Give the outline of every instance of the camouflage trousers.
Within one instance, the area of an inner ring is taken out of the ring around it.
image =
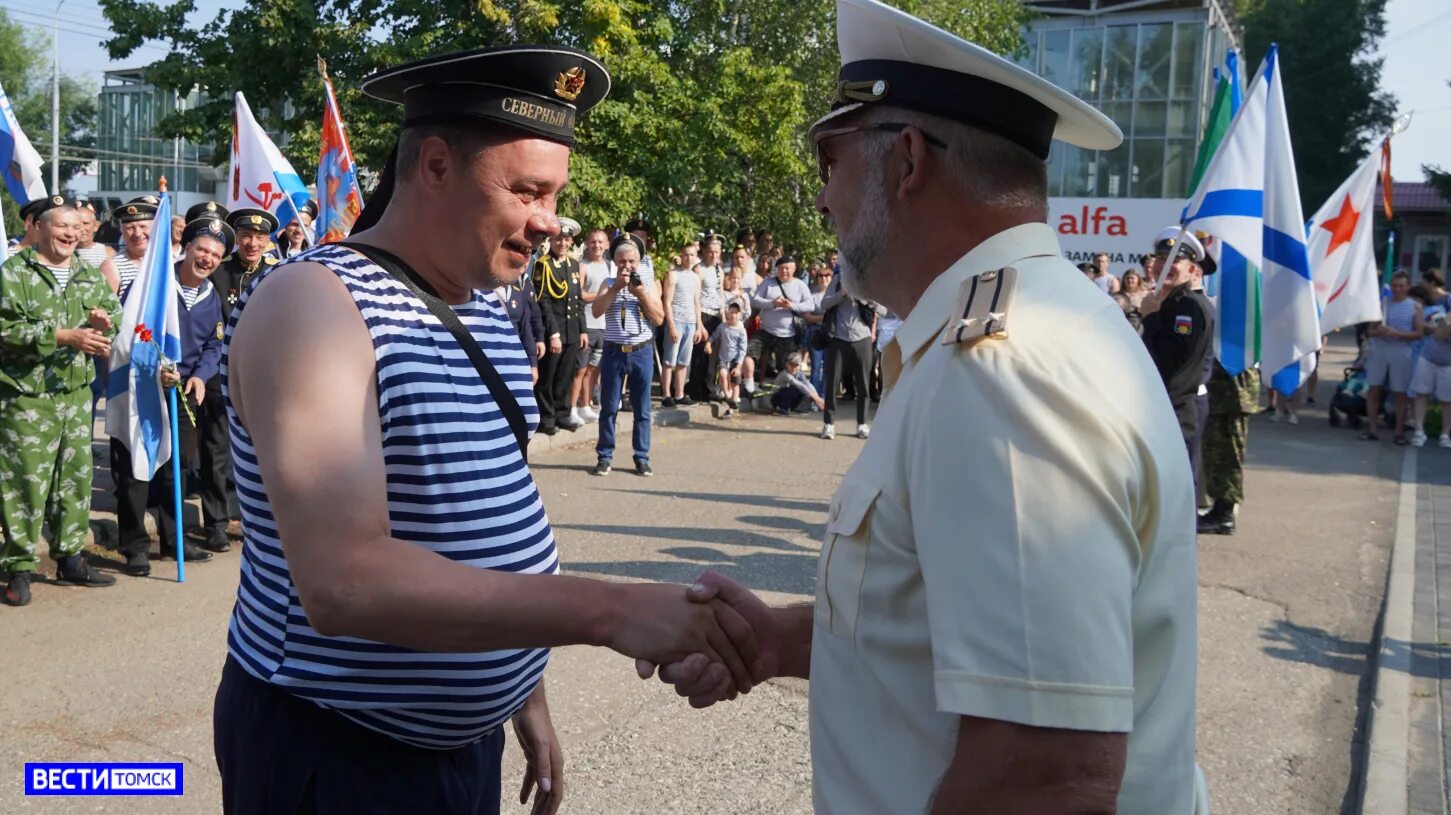
[[[1205,475],[1205,492],[1210,499],[1238,504],[1243,502],[1243,473],[1250,417],[1242,413],[1219,412],[1210,414],[1206,426],[1203,441],[1202,459]]]
[[[83,388],[72,393],[33,395],[0,394],[0,528],[0,571],[35,571],[37,549],[45,524],[50,528],[50,553],[53,559],[80,553],[86,542],[92,486],[92,413],[89,389]]]

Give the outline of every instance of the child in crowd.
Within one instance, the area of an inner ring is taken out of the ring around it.
[[[740,367],[746,359],[747,335],[743,324],[743,311],[740,303],[732,302],[727,308],[725,321],[718,327],[706,346],[706,354],[715,353],[718,358],[718,386],[727,407],[721,414],[722,418],[729,416],[739,407],[739,393],[742,377]]]
[[[778,374],[775,383],[777,390],[771,396],[772,405],[778,415],[787,415],[799,407],[803,400],[809,398],[816,406],[818,410],[824,410],[825,406],[824,400],[810,383],[802,372],[802,357],[798,351],[788,356],[786,368]]]

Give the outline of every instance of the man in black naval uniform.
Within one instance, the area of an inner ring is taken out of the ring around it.
[[[203,525],[188,536],[208,551],[225,552],[230,549],[229,536],[240,537],[240,524],[231,520],[240,511],[234,511],[235,500],[232,493],[229,434],[221,388],[220,370],[206,381],[204,399],[195,411],[197,460],[200,472],[200,491]],[[215,202],[208,201],[193,206],[186,211],[188,234],[201,229],[203,220],[215,222],[224,238],[224,255],[228,258],[235,242],[233,229],[225,223],[230,214],[226,208]],[[214,290],[221,308],[221,319],[216,328],[217,340],[223,340],[226,323],[236,299],[231,290],[236,286],[229,280],[219,279],[225,265],[225,260],[212,275]]]
[[[1216,317],[1213,306],[1202,293],[1202,278],[1218,270],[1214,259],[1207,256],[1203,244],[1194,234],[1186,233],[1181,236],[1179,227],[1169,227],[1161,232],[1155,244],[1155,253],[1150,265],[1153,278],[1162,280],[1159,287],[1142,302],[1143,340],[1164,382],[1181,428],[1197,483],[1199,479],[1202,436],[1208,413],[1208,394],[1206,386],[1212,372]]]
[[[549,252],[534,263],[532,276],[535,292],[544,326],[545,354],[539,359],[539,378],[534,391],[540,412],[539,431],[551,436],[560,428],[574,432],[584,423],[571,417],[567,398],[579,357],[579,349],[588,345],[584,315],[579,263],[568,254],[575,236],[580,232],[580,225],[571,219],[560,218],[560,234],[549,238]]]
[[[271,242],[271,235],[278,229],[278,219],[271,213],[261,209],[245,208],[230,212],[223,220],[235,231],[235,249],[223,262],[214,274],[214,280],[219,293],[224,295],[224,316],[229,320],[232,308],[250,280],[263,268],[277,263],[276,258],[267,253]]]

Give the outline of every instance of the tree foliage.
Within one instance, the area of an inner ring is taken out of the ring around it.
[[[652,218],[667,245],[709,228],[729,233],[744,224],[771,228],[782,242],[810,252],[824,247],[829,239],[812,205],[818,186],[804,131],[827,108],[837,67],[832,0],[583,0],[567,3],[544,0],[250,0],[239,12],[224,11],[200,27],[187,26],[194,0],[157,5],[145,0],[99,0],[116,35],[107,44],[113,59],[128,56],[145,40],[165,40],[173,52],[147,69],[148,80],[181,93],[198,87],[210,96],[207,103],[161,122],[161,135],[215,143],[218,162],[226,159],[234,91],[244,91],[266,128],[288,135],[281,147],[302,173],[315,164],[323,99],[313,55],[326,59],[360,166],[380,168],[395,139],[399,110],[361,96],[357,81],[378,68],[445,51],[518,42],[552,42],[581,48],[599,56],[613,74],[611,96],[584,120],[571,164],[571,186],[560,209],[586,224],[618,225],[639,211]],[[1001,53],[1016,51],[1026,13],[1019,0],[899,0],[907,9]]]
[[[49,38],[34,35],[25,27],[13,21],[0,8],[0,83],[9,99],[21,128],[44,159],[44,176],[49,187],[52,79]],[[60,79],[61,143],[70,147],[62,149],[62,155],[85,156],[95,147],[96,89],[92,83],[62,74]],[[7,235],[16,235],[21,227],[17,203],[6,193],[3,208]],[[60,179],[62,188],[90,162],[86,160],[64,160],[60,162]]]
[[[1239,15],[1245,29],[1246,64],[1257,67],[1272,43],[1278,43],[1287,108],[1304,211],[1311,213],[1353,172],[1375,142],[1388,132],[1395,113],[1395,97],[1379,89],[1383,59],[1374,55],[1385,32],[1385,0],[1239,0]]]

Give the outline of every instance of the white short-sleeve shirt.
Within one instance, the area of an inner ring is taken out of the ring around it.
[[[1157,371],[1121,311],[1065,259],[1050,227],[1035,223],[1006,230],[972,250],[934,281],[898,331],[883,366],[901,369],[877,416],[873,434],[832,500],[819,571],[811,670],[811,740],[818,813],[924,813],[953,756],[960,715],[1043,727],[1128,733],[1128,757],[1118,810],[1126,815],[1189,815],[1193,810],[1196,655],[1196,538],[1192,478],[1180,431]],[[941,343],[962,287],[973,275],[1011,265],[1019,272],[1007,319],[1008,336],[971,346]]]

